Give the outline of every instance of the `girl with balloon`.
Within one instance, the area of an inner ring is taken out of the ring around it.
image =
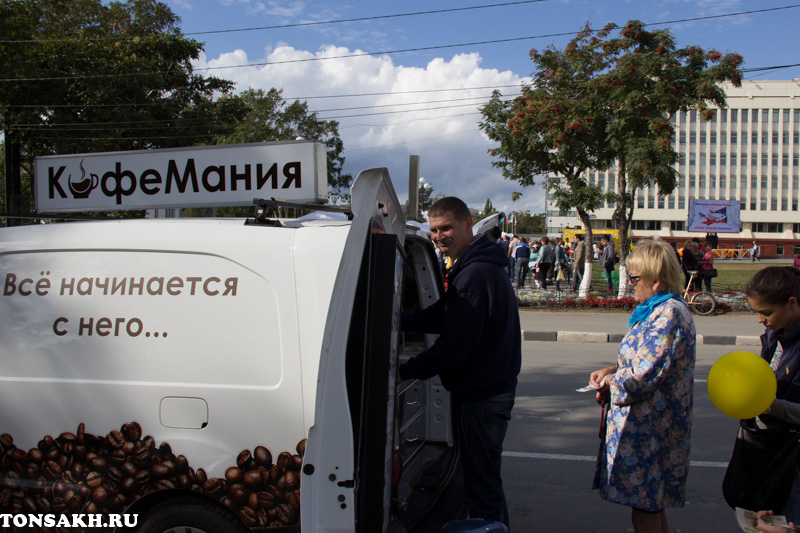
[[[598,402],[610,401],[593,485],[605,500],[631,507],[633,528],[636,533],[669,533],[665,508],[684,506],[689,461],[696,331],[690,310],[678,294],[681,289],[681,267],[672,247],[660,240],[639,240],[636,248],[626,259],[637,306],[628,321],[629,329],[619,348],[617,365],[593,372],[589,382],[598,388]]]
[[[761,357],[769,362],[777,380],[775,396],[765,413],[758,417],[768,424],[776,419],[800,428],[800,270],[792,267],[781,267],[775,266],[760,270],[749,281],[745,291],[752,309],[756,312],[759,323],[765,326],[765,332],[761,337],[762,346]],[[788,521],[796,523],[800,522],[800,484],[796,475],[788,496],[788,500],[781,514],[785,515]]]

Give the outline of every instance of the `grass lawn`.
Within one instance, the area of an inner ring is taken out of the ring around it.
[[[737,291],[742,291],[750,278],[754,273],[763,268],[770,266],[791,266],[791,262],[781,263],[769,262],[759,262],[753,263],[748,260],[737,261],[735,260],[729,260],[725,261],[717,260],[714,265],[720,275],[712,280],[712,288],[714,292]],[[606,280],[602,277],[603,271],[602,266],[598,263],[594,263],[592,271],[592,287],[596,290],[606,288]],[[619,272],[619,265],[617,265],[615,270]]]

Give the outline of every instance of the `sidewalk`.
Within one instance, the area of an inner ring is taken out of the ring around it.
[[[528,309],[520,306],[521,328],[525,340],[591,343],[620,342],[627,331],[627,322],[630,312],[619,311],[597,310],[564,311],[549,309]],[[693,316],[697,333],[697,344],[708,344],[748,346],[760,346],[759,336],[764,332],[764,327],[758,323],[755,314],[749,313],[712,316]]]

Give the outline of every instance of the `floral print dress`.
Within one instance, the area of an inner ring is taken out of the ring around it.
[[[605,438],[599,452],[593,488],[598,489],[603,499],[639,509],[657,512],[667,507],[682,507],[685,502],[685,490],[689,464],[696,330],[688,307],[681,299],[670,299],[658,307],[644,320],[631,327],[622,342],[618,354],[618,370],[610,380],[611,403],[607,414]]]

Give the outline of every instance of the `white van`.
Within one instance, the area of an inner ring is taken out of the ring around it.
[[[444,522],[463,515],[448,394],[437,381],[396,383],[398,362],[427,348],[434,337],[400,333],[400,312],[430,305],[440,297],[443,281],[429,240],[405,235],[403,215],[386,169],[362,171],[352,188],[352,221],[195,219],[60,223],[0,229],[0,314],[0,514],[44,515],[125,513],[137,516],[137,532],[200,531],[220,533],[282,527],[276,531],[339,532],[437,531]]]

